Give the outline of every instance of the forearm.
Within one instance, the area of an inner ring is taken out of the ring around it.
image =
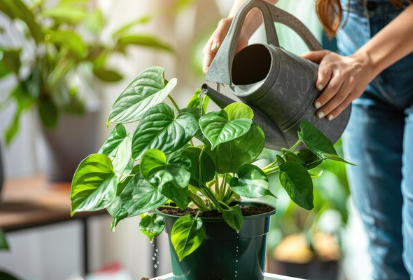
[[[262,23],[263,21],[261,13],[258,9],[252,9],[248,14],[245,20],[244,26],[246,33],[248,37],[251,37],[253,34],[258,28]],[[228,17],[233,18],[241,7],[247,0],[235,0],[232,7]],[[274,4],[279,0],[264,0],[267,2],[273,4]]]
[[[377,76],[382,71],[390,66],[413,51],[413,4],[410,4],[405,10],[370,40],[355,53],[354,56],[364,57],[369,63],[371,67],[371,79]]]

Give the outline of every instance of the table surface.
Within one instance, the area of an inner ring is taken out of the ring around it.
[[[264,280],[305,280],[303,279],[295,278],[279,275],[267,273],[265,273],[264,276],[265,276]],[[173,280],[173,275],[172,273],[166,275],[154,278],[154,279],[158,279]]]
[[[13,179],[6,181],[1,194],[0,209],[0,228],[7,232],[57,223],[104,213],[106,211],[78,213],[72,218],[70,215],[71,202],[70,201],[70,183],[48,183],[44,176],[32,177]]]

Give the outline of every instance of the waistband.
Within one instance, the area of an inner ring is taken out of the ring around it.
[[[343,11],[357,14],[362,15],[368,17],[372,17],[380,15],[389,14],[402,11],[404,8],[396,7],[388,0],[375,0],[364,1],[364,6],[361,1],[357,0],[341,0]],[[401,3],[406,6],[409,4],[406,0]]]

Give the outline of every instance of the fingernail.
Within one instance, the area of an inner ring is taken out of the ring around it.
[[[323,89],[323,85],[322,84],[318,84],[317,86],[318,90],[322,90]]]
[[[333,115],[329,115],[328,118],[329,121],[333,120],[334,116]]]
[[[316,107],[314,108],[318,108],[317,109],[321,107],[321,103],[320,102],[316,102],[314,106]]]
[[[214,43],[213,44],[211,47],[211,51],[213,51],[217,49],[217,45],[218,44]]]
[[[318,114],[318,118],[320,118],[320,119],[324,117],[324,113],[323,112],[319,112]]]

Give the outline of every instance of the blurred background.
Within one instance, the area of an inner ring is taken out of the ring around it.
[[[76,219],[62,218],[60,214],[68,216],[67,205],[69,197],[68,184],[55,182],[69,181],[78,162],[88,154],[96,152],[110,131],[105,124],[111,105],[124,88],[135,76],[148,67],[157,65],[166,69],[166,79],[177,77],[178,85],[172,94],[179,104],[184,106],[197,88],[204,82],[202,71],[202,49],[220,19],[228,15],[233,0],[0,0],[0,191],[2,177],[5,181],[0,204],[0,227],[4,227],[10,251],[0,251],[0,270],[6,270],[21,279],[52,280],[80,279],[84,272],[106,271],[112,278],[104,278],[104,273],[90,275],[87,279],[137,279],[170,273],[169,250],[164,233],[152,244],[138,231],[139,217],[122,222],[115,232],[110,231],[111,218],[103,213]],[[308,212],[295,206],[274,178],[271,185],[279,200],[267,202],[277,207],[268,238],[267,271],[280,274],[318,280],[328,279],[369,280],[371,268],[364,231],[351,202],[344,165],[333,162],[315,183],[315,210]],[[278,6],[293,14],[306,24],[325,47],[334,50],[334,41],[326,40],[314,11],[314,0],[279,0]],[[292,53],[301,54],[308,50],[301,39],[285,26],[276,25],[281,45]],[[265,32],[260,27],[249,43],[265,42]],[[46,221],[46,213],[59,204],[63,212]],[[267,150],[260,156],[264,162],[275,157],[274,152]],[[61,194],[62,200],[53,201],[51,193]],[[341,142],[335,146],[341,150]]]

